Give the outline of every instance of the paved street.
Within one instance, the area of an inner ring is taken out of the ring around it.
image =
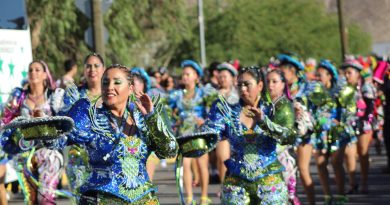
[[[360,194],[349,196],[349,200],[348,205],[381,205],[390,204],[390,174],[385,175],[381,173],[381,169],[385,166],[385,155],[378,156],[375,152],[373,146],[370,151],[371,155],[371,167],[369,176],[370,192],[366,195]],[[159,190],[158,194],[160,199],[161,204],[168,205],[175,205],[179,203],[179,201],[176,189],[174,178],[173,165],[169,165],[166,169],[158,168],[156,175],[155,183],[159,186]],[[323,197],[316,168],[312,160],[311,169],[313,172],[313,178],[315,182],[316,198],[320,205]],[[220,202],[217,193],[220,185],[212,184],[209,191],[212,204],[219,204]],[[302,186],[299,184],[298,190],[299,196],[304,205],[306,202]],[[11,205],[23,204],[21,199],[15,199],[10,202]],[[58,204],[61,205],[70,204],[69,200],[64,199],[60,199]],[[196,199],[200,199],[200,188],[195,188],[195,195]],[[333,192],[335,192],[335,185],[333,179],[333,175],[331,175],[332,179],[331,186]]]

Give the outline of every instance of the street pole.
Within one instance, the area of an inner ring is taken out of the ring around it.
[[[105,56],[104,37],[104,28],[103,19],[102,4],[102,0],[91,0],[92,9],[93,29],[93,36],[94,46],[95,52],[99,53],[103,58],[104,60]]]
[[[198,0],[198,15],[199,25],[200,39],[201,57],[201,65],[204,69],[206,66],[206,55],[205,42],[204,25],[203,8],[203,0]]]
[[[348,53],[348,47],[347,40],[347,36],[344,24],[342,8],[343,8],[343,0],[337,0],[338,13],[339,25],[340,37],[341,41],[342,57],[342,61],[344,61],[346,53],[347,55]]]

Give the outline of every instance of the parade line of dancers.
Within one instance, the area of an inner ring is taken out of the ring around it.
[[[345,204],[348,194],[366,194],[370,191],[367,180],[369,169],[368,151],[371,140],[382,138],[381,133],[390,133],[386,101],[390,91],[388,60],[380,57],[349,57],[338,67],[327,59],[316,62],[313,58],[305,64],[294,54],[279,54],[264,66],[241,66],[238,61],[211,64],[206,71],[193,60],[184,60],[181,64],[180,78],[169,76],[166,67],[149,74],[142,68],[131,68],[117,64],[106,66],[100,54],[92,53],[84,59],[82,82],[77,84],[72,78],[77,72],[76,61],[65,62],[66,72],[63,78],[55,82],[46,63],[40,59],[29,63],[27,79],[20,88],[15,88],[1,112],[0,153],[0,204],[7,204],[4,181],[7,163],[13,164],[24,195],[25,204],[55,204],[58,195],[69,196],[74,204],[160,204],[156,194],[157,188],[152,182],[157,159],[177,158],[177,165],[182,166],[182,174],[175,175],[185,183],[177,185],[181,192],[182,203],[206,205],[212,203],[208,196],[209,164],[218,171],[221,188],[218,193],[222,204],[246,205],[253,204],[301,204],[296,192],[299,175],[309,204],[315,204],[314,186],[309,167],[312,155],[317,166],[325,204]],[[58,133],[58,125],[52,125],[50,119],[56,116],[69,116],[75,125],[68,133],[45,139],[47,133]],[[69,182],[70,193],[57,188],[64,170]],[[28,128],[20,128],[15,125],[22,120],[30,124],[35,119],[41,119],[45,123]],[[328,162],[332,164],[336,185],[336,193],[331,192]],[[195,199],[192,188],[199,185],[201,189],[201,199]],[[355,180],[357,155],[359,159],[361,180]]]

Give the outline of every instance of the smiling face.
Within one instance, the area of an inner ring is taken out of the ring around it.
[[[350,67],[348,67],[345,71],[345,76],[347,81],[349,85],[353,85],[353,86],[357,85],[360,79],[360,75],[359,71],[354,68]]]
[[[260,94],[263,88],[263,82],[261,81],[257,82],[255,78],[251,74],[247,73],[243,73],[239,75],[237,85],[240,97],[246,104],[251,104],[255,102],[257,98]]]
[[[133,86],[129,80],[128,75],[125,70],[117,68],[112,68],[105,73],[102,79],[102,98],[105,105],[110,108],[120,108],[126,105],[128,98],[132,92]]]
[[[104,67],[103,64],[98,57],[94,56],[90,56],[86,61],[85,65],[84,66],[84,76],[88,83],[88,84],[92,84],[99,83],[102,77],[104,71]]]
[[[281,77],[278,73],[274,72],[270,72],[267,76],[267,82],[268,88],[270,95],[271,98],[274,99],[282,95],[285,87],[285,83],[282,81]]]
[[[35,62],[31,64],[28,71],[28,82],[31,84],[44,84],[47,78],[47,74],[44,69],[42,64],[37,62]]]

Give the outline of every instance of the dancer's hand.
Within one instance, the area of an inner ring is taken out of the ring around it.
[[[251,107],[250,109],[249,107],[249,112],[250,110],[253,114],[252,118],[256,121],[260,122],[263,121],[263,115],[264,115],[262,110],[259,108],[255,107]]]
[[[154,106],[152,101],[150,97],[146,94],[142,92],[136,92],[135,95],[139,100],[135,101],[135,103],[143,115],[147,115],[153,112],[153,106]]]
[[[297,118],[301,118],[303,114],[303,112],[304,112],[302,107],[300,103],[296,102],[294,102],[294,107],[295,113],[297,117]]]

